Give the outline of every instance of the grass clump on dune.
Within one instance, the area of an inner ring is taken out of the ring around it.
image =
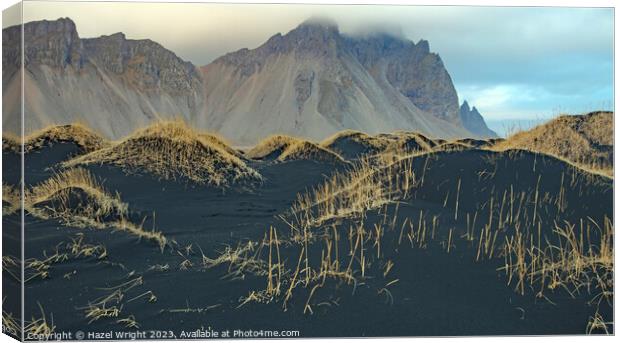
[[[594,112],[583,115],[563,115],[527,131],[516,132],[505,140],[497,143],[493,148],[497,150],[505,150],[519,148],[543,153],[562,158],[571,162],[585,169],[599,172],[609,176],[613,176],[613,112]]]
[[[361,132],[350,130],[346,130],[337,133],[322,142],[321,146],[336,152],[345,158],[350,160],[363,158],[365,156],[378,156],[386,153],[391,154],[397,153],[402,155],[403,152],[430,151],[438,144],[433,140],[417,132],[410,132],[400,131],[392,133],[383,133],[372,136]]]
[[[239,151],[231,147],[231,144],[223,137],[219,135],[211,133],[198,133],[199,136],[207,142],[216,146],[220,148],[230,154],[238,158],[243,159],[243,154]]]
[[[332,219],[363,216],[365,212],[407,198],[410,191],[419,181],[413,170],[412,159],[389,155],[393,158],[378,159],[374,160],[362,159],[349,170],[335,173],[323,183],[306,193],[298,195],[298,199],[292,206],[287,220],[292,229],[298,233],[312,227],[317,227]]]
[[[25,191],[25,210],[30,214],[43,219],[57,219],[68,225],[82,228],[109,229],[124,231],[135,236],[156,242],[162,250],[166,245],[168,240],[159,232],[146,230],[139,225],[135,224],[128,220],[128,205],[121,201],[119,194],[109,194],[86,169],[79,168],[72,168],[64,171]]]
[[[51,126],[32,133],[24,137],[24,151],[27,153],[31,151],[37,150],[46,146],[61,142],[72,142],[78,146],[83,152],[91,152],[108,146],[109,144],[103,137],[84,125],[80,124],[71,124],[67,125]],[[3,148],[15,152],[21,152],[21,138],[9,133],[3,133]]]
[[[456,141],[454,142],[450,142],[444,143],[439,145],[434,148],[435,151],[461,151],[468,150],[474,148],[474,147],[466,143]]]
[[[334,163],[344,163],[345,161],[336,153],[316,144],[302,139],[284,135],[275,135],[267,138],[262,141],[256,146],[245,154],[246,157],[259,160],[275,160],[279,161],[302,160],[310,160]]]
[[[282,161],[294,160],[298,160],[302,159],[337,163],[344,163],[345,161],[337,154],[331,151],[321,147],[313,143],[305,141],[301,141],[294,144],[289,147],[277,158]]]
[[[108,147],[74,159],[64,163],[65,167],[94,164],[109,164],[119,166],[127,173],[136,174],[146,172],[167,180],[174,180],[183,179],[200,184],[206,184],[223,187],[236,183],[253,183],[261,180],[260,174],[245,164],[245,162],[231,152],[224,142],[217,138],[197,131],[187,126],[182,120],[155,123]]]
[[[345,130],[335,134],[321,142],[320,145],[337,153],[347,159],[355,159],[365,155],[370,155],[378,153],[385,149],[390,143],[389,139],[378,136],[372,136],[362,132],[351,130]]]
[[[87,170],[80,168],[66,170],[62,173],[58,174],[28,190],[25,199],[25,207],[31,213],[35,213],[41,217],[49,217],[52,212],[54,216],[64,214],[78,215],[99,220],[111,216],[122,216],[127,214],[127,205],[123,203],[118,195],[111,195],[104,190]]]
[[[25,321],[23,329],[26,336],[31,340],[50,340],[55,331],[56,328],[52,321],[48,322],[46,315],[41,304],[38,304],[41,316],[37,318],[33,315],[30,320]],[[11,313],[5,311],[3,305],[2,318],[2,324],[3,332],[17,339],[21,339],[22,332],[21,319],[15,316]],[[3,304],[5,299],[3,297]]]
[[[21,335],[21,331],[20,318],[16,318],[12,313],[5,311],[5,306],[3,306],[2,315],[2,326],[4,333],[5,333],[15,338],[19,339]],[[2,299],[4,303],[6,297]]]
[[[289,147],[298,142],[302,140],[291,136],[283,135],[273,135],[264,139],[251,149],[245,153],[245,156],[251,159],[262,160],[277,160],[280,155]]]
[[[16,212],[20,209],[21,203],[20,191],[11,186],[3,183],[2,186],[2,216],[10,215]]]
[[[477,139],[471,138],[464,138],[456,141],[457,142],[463,144],[468,145],[475,148],[488,148],[503,141],[505,139],[501,138]]]
[[[50,278],[51,271],[53,266],[64,262],[79,259],[93,258],[98,261],[104,260],[107,256],[107,248],[102,244],[95,245],[84,242],[84,235],[80,233],[76,238],[72,238],[70,243],[64,244],[61,242],[54,247],[53,253],[44,250],[42,258],[29,258],[25,260],[24,267],[24,282],[28,282],[33,280]],[[62,277],[68,280],[72,277],[72,273],[67,273]]]
[[[385,138],[389,137],[390,142],[385,149],[386,152],[391,152],[396,151],[403,152],[422,152],[431,151],[437,144],[431,139],[421,134],[413,132],[397,132],[397,133],[388,135],[384,135]]]
[[[518,231],[506,241],[504,248],[505,266],[500,269],[505,271],[509,279],[508,284],[514,284],[518,292],[524,294],[526,286],[530,285],[533,289],[538,290],[538,296],[542,296],[544,290],[562,288],[566,290],[573,296],[582,290],[595,295],[592,302],[598,304],[603,301],[613,302],[613,281],[614,253],[613,248],[614,234],[613,223],[606,217],[602,226],[590,218],[586,221],[582,221],[577,225],[566,222],[562,225],[556,224],[554,231],[554,237],[550,237],[543,243],[535,240],[536,235],[527,235]]]

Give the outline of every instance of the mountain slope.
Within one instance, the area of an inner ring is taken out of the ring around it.
[[[27,133],[52,125],[83,123],[110,138],[119,138],[158,119],[169,119],[178,115],[189,120],[192,115],[201,111],[202,97],[202,81],[200,73],[191,63],[183,61],[174,54],[151,40],[127,40],[122,33],[91,39],[80,39],[74,23],[70,19],[62,18],[55,21],[43,21],[31,22],[24,25],[24,38],[26,42],[24,86],[25,92],[25,129]],[[3,126],[5,131],[17,132],[19,128],[13,127],[16,123],[7,119],[19,115],[20,107],[19,98],[4,95],[14,94],[19,85],[21,63],[15,50],[19,45],[13,41],[18,40],[20,26],[3,29],[3,57],[4,115]]]
[[[243,49],[226,55],[202,68],[205,85],[206,116],[200,118],[199,126],[207,127],[228,137],[238,136],[237,143],[249,145],[270,134],[285,134],[318,140],[345,129],[353,129],[373,134],[398,130],[416,130],[432,136],[449,138],[476,136],[463,127],[459,118],[457,96],[449,76],[438,56],[429,52],[427,42],[423,41],[417,44],[387,35],[378,35],[361,38],[348,37],[340,34],[337,27],[331,23],[307,21],[285,35],[277,34],[254,50]]]

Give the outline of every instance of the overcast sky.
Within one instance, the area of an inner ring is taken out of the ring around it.
[[[24,21],[69,17],[74,20],[81,37],[91,37],[123,31],[131,39],[149,38],[160,43],[181,57],[198,65],[204,65],[225,53],[246,47],[254,48],[278,32],[286,33],[311,16],[329,17],[338,23],[341,32],[350,34],[375,30],[397,33],[416,42],[420,39],[428,40],[432,50],[441,56],[455,84],[460,100],[466,99],[478,108],[485,118],[496,128],[514,120],[529,121],[552,116],[560,112],[582,112],[600,108],[613,109],[613,9],[552,8],[421,6],[373,6],[203,4],[181,3],[177,4],[25,2]]]

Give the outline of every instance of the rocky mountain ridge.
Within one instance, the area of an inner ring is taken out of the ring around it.
[[[459,114],[462,122],[465,128],[469,131],[475,134],[483,137],[487,137],[494,138],[499,136],[495,132],[488,128],[482,116],[476,107],[474,105],[471,109],[466,99],[460,107]]]
[[[363,37],[354,37],[341,34],[334,23],[307,21],[285,34],[277,34],[255,49],[242,49],[225,55],[202,68],[205,81],[206,114],[200,126],[212,128],[228,137],[236,134],[244,138],[242,144],[250,145],[270,134],[287,134],[317,140],[342,130],[353,129],[373,134],[398,130],[419,131],[431,136],[446,138],[477,136],[466,130],[462,125],[458,110],[458,98],[450,77],[438,55],[431,53],[427,41],[416,43],[391,35],[379,34]],[[247,126],[248,120],[256,125]]]
[[[179,58],[172,52],[150,40],[129,40],[121,33],[89,39],[80,39],[74,22],[67,17],[53,21],[43,20],[24,24],[25,60],[24,86],[25,96],[25,129],[26,133],[55,124],[84,123],[110,138],[119,138],[158,119],[181,117],[189,121],[202,109],[202,77],[200,71],[192,64]],[[3,113],[3,130],[19,132],[19,122],[11,119],[19,115],[21,105],[19,97],[20,79],[20,54],[21,26],[3,29],[3,84],[4,90]]]
[[[44,20],[25,24],[25,88],[26,133],[54,124],[84,123],[110,138],[117,139],[155,120],[180,117],[198,128],[221,133],[236,144],[251,144],[271,134],[290,134],[318,140],[343,129],[354,129],[374,133],[402,130],[416,130],[435,137],[448,138],[479,136],[483,131],[469,131],[458,109],[458,99],[450,77],[439,56],[431,52],[427,41],[413,42],[386,34],[353,37],[342,34],[334,23],[306,21],[286,34],[276,34],[256,49],[242,49],[225,55],[200,69],[152,40],[128,40],[123,33],[93,38],[80,38],[74,22],[67,17],[52,21]],[[9,118],[19,115],[20,65],[20,26],[3,29],[4,131],[19,132],[18,122]]]

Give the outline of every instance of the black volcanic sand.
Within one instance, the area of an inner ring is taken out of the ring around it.
[[[523,152],[500,154],[476,150],[417,156],[413,162],[415,175],[424,175],[424,182],[407,201],[367,212],[364,224],[370,230],[374,224],[390,226],[385,220],[397,217],[394,231],[386,229],[380,258],[370,260],[365,281],[355,286],[329,281],[313,295],[313,314],[303,312],[309,289],[297,290],[285,313],[280,302],[261,304],[252,302],[240,307],[240,297],[266,288],[266,277],[246,274],[243,280],[229,280],[227,264],[206,270],[200,267],[200,250],[213,259],[228,245],[262,239],[272,224],[282,236],[289,230],[277,216],[284,213],[301,193],[319,184],[339,167],[310,161],[274,162],[250,162],[264,177],[263,185],[253,190],[220,189],[177,182],[159,180],[149,175],[126,175],[118,168],[106,166],[87,167],[100,179],[107,190],[120,193],[122,200],[129,205],[132,220],[158,230],[177,243],[161,252],[157,245],[119,231],[73,228],[54,220],[40,220],[26,213],[26,258],[41,258],[57,246],[83,234],[85,243],[106,245],[108,258],[74,258],[52,265],[48,279],[37,278],[26,283],[26,318],[40,317],[40,305],[59,331],[137,331],[117,323],[118,319],[134,316],[141,330],[173,330],[179,339],[180,332],[211,328],[215,330],[299,330],[302,337],[351,336],[507,335],[584,334],[589,319],[598,310],[587,302],[595,296],[584,292],[574,298],[561,289],[545,293],[550,301],[535,297],[536,292],[528,287],[521,296],[499,268],[505,263],[503,257],[475,261],[477,242],[464,240],[467,213],[479,212],[479,227],[488,220],[490,197],[498,203],[506,189],[531,194],[537,187],[540,194],[558,195],[563,174],[565,183],[573,179],[572,187],[565,187],[567,209],[559,214],[553,204],[542,204],[538,211],[545,235],[552,236],[553,223],[565,220],[574,223],[589,217],[601,224],[605,216],[613,220],[613,182],[607,178],[576,173],[565,163],[549,157]],[[49,167],[78,152],[70,146],[58,144],[27,156],[26,185],[37,184],[53,174]],[[84,308],[97,299],[110,294],[112,288],[141,277],[143,282],[124,293],[119,318],[105,318],[89,323]],[[425,220],[435,216],[440,218],[435,239],[429,241],[425,248],[412,247],[407,239],[398,245],[399,230],[404,220],[418,224],[421,209]],[[282,247],[283,260],[294,266],[299,255],[298,246]],[[344,239],[348,227],[358,225],[355,219],[333,222]],[[612,318],[613,309],[603,301],[598,311],[605,318]],[[458,220],[454,220],[454,195],[460,179]],[[6,183],[18,180],[12,169],[4,169]],[[387,260],[395,263],[387,278],[381,275]],[[311,255],[320,256],[323,244],[311,245]],[[445,252],[449,229],[453,231],[451,252]],[[391,297],[378,290],[394,279],[399,280],[388,287]],[[156,295],[158,301],[148,302],[148,296],[137,297],[149,291]],[[532,217],[531,204],[522,209],[524,218]],[[2,217],[4,222],[19,223],[19,216]],[[348,251],[348,242],[342,238],[340,251]],[[155,265],[169,265],[166,271],[152,270]],[[184,270],[180,265],[187,258],[193,265]],[[498,237],[500,242],[512,229],[508,228]],[[5,251],[16,252],[10,246],[4,239]],[[187,255],[183,248],[191,244],[192,251]],[[367,245],[368,255],[375,249]],[[5,162],[11,157],[4,153]]]
[[[21,256],[21,222],[19,213],[7,216],[3,213],[2,222],[2,247],[4,255],[8,255],[16,257]],[[6,272],[3,267],[2,289],[3,291],[3,311],[13,316],[16,320],[20,320],[21,316],[21,289],[19,279],[19,269],[13,271],[16,275],[17,279]],[[19,183],[21,162],[20,155],[11,153],[3,150],[2,158],[3,162],[2,166],[3,170],[3,182],[12,185],[17,188]],[[5,205],[3,200],[3,206]]]

